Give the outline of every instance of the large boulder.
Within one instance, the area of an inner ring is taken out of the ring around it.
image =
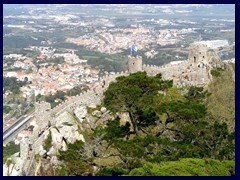
[[[92,116],[91,114],[87,114],[85,123],[83,124],[85,128],[90,129],[94,129],[96,126],[96,122],[97,118]],[[101,113],[100,110],[99,112]]]
[[[107,121],[115,119],[114,118],[114,117],[108,113],[106,113],[108,112],[104,113],[100,119],[99,119],[97,123],[100,124],[105,124]]]
[[[3,176],[20,176],[22,175],[22,171],[23,163],[24,163],[20,157],[12,156],[11,156],[3,166]]]
[[[77,140],[84,140],[80,133],[78,131],[78,124],[76,120],[70,113],[66,112],[65,112],[56,118],[56,127],[59,133],[60,134],[66,139],[67,143],[73,143]]]
[[[79,106],[81,107],[77,107],[74,111],[74,112],[76,116],[79,120],[81,123],[85,117],[87,113],[87,109],[86,106]]]
[[[52,144],[55,150],[56,149],[61,149],[62,146],[63,136],[62,134],[58,132],[56,128],[52,128],[50,129],[52,138]]]
[[[44,157],[47,151],[43,148],[42,144],[39,148],[39,152],[38,152],[40,156]]]
[[[52,146],[48,152],[47,153],[48,156],[56,156],[58,151],[57,149]]]
[[[20,171],[23,165],[23,162],[20,157],[13,156],[11,157],[12,161],[13,165],[14,163],[14,168],[16,171]]]
[[[99,118],[103,115],[102,114],[99,110],[96,110],[92,112],[92,115]]]
[[[101,107],[101,112],[104,113],[108,110],[104,107]]]
[[[95,109],[97,107],[96,104],[92,103],[87,107]]]

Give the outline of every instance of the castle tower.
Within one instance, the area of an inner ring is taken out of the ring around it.
[[[205,62],[207,58],[207,53],[208,49],[207,45],[203,44],[199,44],[196,43],[192,44],[191,44],[189,48],[189,53],[188,58],[191,63],[194,63]]]
[[[39,102],[41,103],[36,103],[35,106],[35,112],[36,124],[40,127],[44,126],[45,127],[50,119],[51,119],[50,113],[47,111],[51,109],[51,107],[50,103],[44,102]]]
[[[143,69],[142,64],[142,56],[135,56],[137,57],[132,56],[128,56],[128,70],[130,73],[134,73],[140,71],[144,70]]]

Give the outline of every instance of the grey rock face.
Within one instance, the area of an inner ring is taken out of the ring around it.
[[[91,104],[87,107],[94,108],[92,109],[96,108],[96,104],[92,104],[94,103]]]
[[[56,118],[56,127],[58,130],[58,132],[61,136],[65,138],[68,143],[73,143],[77,140],[84,140],[83,136],[78,132],[78,125],[76,119],[70,114],[71,113],[65,112]]]
[[[20,157],[16,157],[14,154],[13,156],[11,156],[3,166],[3,176],[20,176],[22,173],[22,168],[24,163]]]
[[[79,120],[81,122],[82,122],[84,118],[85,118],[87,113],[87,109],[86,106],[79,106],[81,107],[77,107],[74,111],[74,112],[76,116]]]

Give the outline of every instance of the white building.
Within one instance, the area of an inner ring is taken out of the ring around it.
[[[198,41],[193,43],[196,44],[204,44],[208,46],[208,48],[215,49],[219,48],[220,47],[224,47],[229,45],[227,40],[211,40],[209,41]]]

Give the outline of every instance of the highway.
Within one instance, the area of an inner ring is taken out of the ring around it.
[[[26,115],[22,117],[21,117],[9,127],[8,128],[4,130],[3,135],[3,141],[4,143],[7,142],[11,141],[17,134],[18,133],[25,128],[26,125],[32,120],[34,116],[32,112],[30,115]]]

